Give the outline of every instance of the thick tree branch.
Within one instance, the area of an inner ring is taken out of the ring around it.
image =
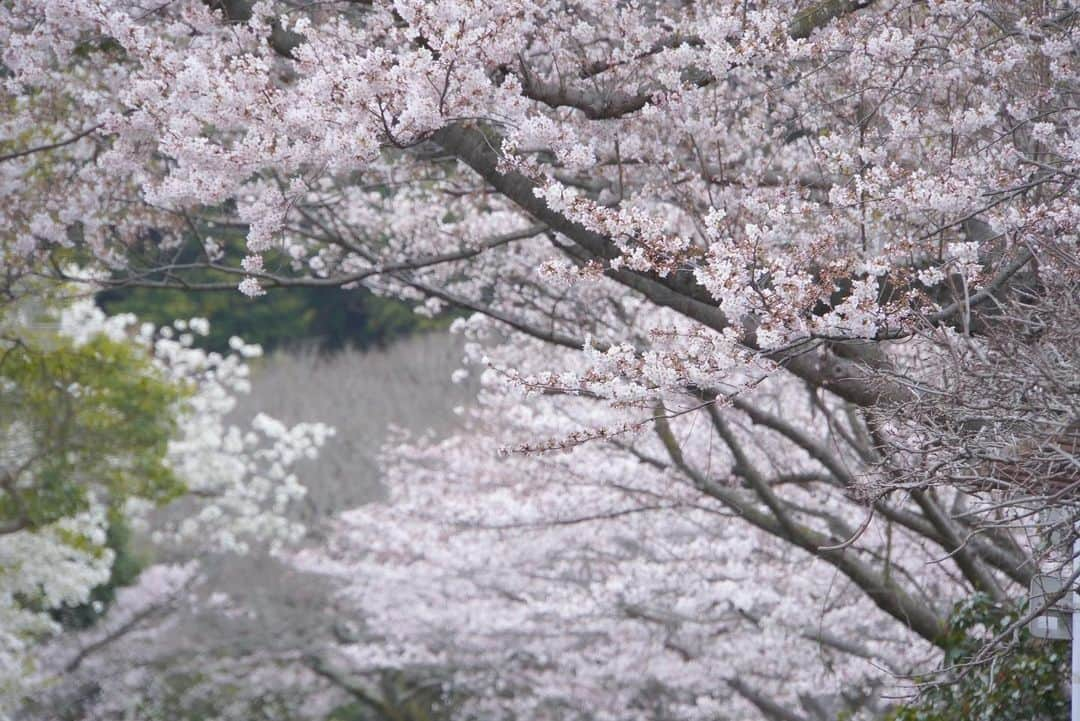
[[[791,37],[797,39],[804,39],[810,37],[814,31],[823,27],[833,20],[847,14],[869,6],[875,0],[820,0],[798,15],[789,23],[788,30]]]
[[[767,717],[773,721],[810,721],[805,717],[797,714],[763,695],[738,678],[734,677],[725,680],[729,687],[749,702]]]
[[[936,502],[925,490],[915,489],[910,494],[926,517],[934,526],[945,541],[945,547],[964,576],[975,588],[988,594],[1002,604],[1010,601],[997,581],[962,539],[954,524]]]
[[[49,151],[70,145],[91,134],[102,127],[102,124],[97,124],[70,137],[63,140],[48,144],[45,144],[6,154],[0,155],[0,163],[27,156],[36,153]]]

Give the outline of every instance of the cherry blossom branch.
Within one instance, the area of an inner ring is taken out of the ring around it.
[[[958,565],[973,584],[1003,601],[1007,599],[996,579],[982,568],[978,558],[972,557],[972,551],[963,548],[957,532],[941,511],[924,496],[920,506],[930,524],[891,506],[880,499],[873,500],[872,506],[888,518],[936,542],[952,554],[961,548],[962,558],[956,558]],[[778,432],[825,466],[842,487],[852,490],[858,487],[857,479],[842,461],[815,439],[786,421],[741,398],[732,398],[732,405],[749,416],[753,422]],[[993,559],[991,563],[1024,584],[1029,576],[1018,569],[1022,562],[1009,554],[997,552],[987,544],[980,544],[974,553],[980,556],[985,553]]]
[[[679,444],[662,414],[658,414],[654,425],[656,432],[672,460],[702,491],[729,506],[751,524],[793,544],[833,565],[859,587],[884,611],[906,625],[926,640],[939,646],[944,644],[944,620],[928,606],[920,603],[897,584],[894,578],[881,574],[857,558],[846,548],[833,551],[821,550],[837,541],[789,519],[785,522],[750,503],[733,489],[718,485],[703,476],[686,461]],[[743,469],[745,478],[753,484],[756,479],[755,491],[764,487],[767,495],[772,495],[764,481],[747,462]],[[773,498],[779,512],[784,513],[778,502]]]
[[[479,174],[502,194],[531,215],[572,241],[593,259],[610,262],[620,253],[611,241],[552,210],[543,198],[538,196],[534,182],[515,171],[500,173],[496,148],[501,141],[494,131],[454,124],[439,130],[432,139]],[[866,367],[837,357],[824,358],[802,349],[766,354],[792,373],[859,405],[873,405],[885,398],[901,399],[910,397],[910,389],[881,382],[871,385]],[[676,273],[664,278],[627,270],[614,270],[605,263],[604,274],[644,295],[659,305],[670,308],[720,333],[731,325],[709,293],[686,273]],[[752,336],[742,339],[748,347],[756,349],[758,345]]]

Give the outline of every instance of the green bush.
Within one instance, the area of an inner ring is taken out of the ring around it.
[[[889,717],[890,721],[1058,721],[1069,716],[1069,702],[1067,691],[1070,659],[1068,642],[1034,639],[1026,629],[1017,630],[1012,646],[992,660],[978,665],[969,665],[987,641],[1005,631],[1019,616],[1019,610],[1002,606],[985,595],[977,595],[957,605],[951,616],[946,652],[940,673],[924,679],[924,688],[917,701],[898,709]]]

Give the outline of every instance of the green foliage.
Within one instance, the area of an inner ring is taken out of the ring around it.
[[[20,337],[4,336],[0,350],[0,450],[5,456],[4,492],[0,497],[0,526],[36,528],[87,509],[92,488],[115,506],[131,495],[159,503],[170,500],[185,490],[164,460],[168,442],[176,430],[175,413],[184,391],[163,377],[132,344],[98,336],[80,346],[54,332],[24,332]]]
[[[201,345],[210,350],[223,352],[234,335],[261,346],[268,351],[299,342],[313,343],[324,350],[335,350],[351,345],[362,349],[384,345],[397,338],[417,331],[445,327],[446,318],[431,320],[414,313],[411,304],[392,298],[376,295],[365,288],[347,290],[331,287],[270,288],[266,296],[246,299],[236,288],[238,277],[203,268],[185,275],[187,282],[226,283],[228,290],[197,292],[180,289],[120,287],[98,293],[97,303],[109,314],[129,312],[158,326],[171,324],[175,319],[204,318],[210,320],[211,332]],[[201,227],[201,234],[213,237],[228,257],[237,258],[247,254],[245,235],[240,231],[216,225]],[[160,259],[159,263],[202,263],[206,260],[201,241],[193,234],[171,257]],[[272,266],[285,261],[272,255],[266,261]],[[165,276],[150,274],[148,280],[163,281]],[[148,246],[143,252],[153,252]]]
[[[176,319],[203,317],[210,321],[211,333],[203,345],[211,350],[225,351],[230,337],[238,336],[251,343],[257,343],[268,351],[300,341],[314,342],[323,350],[336,350],[348,345],[364,348],[383,345],[397,338],[419,330],[441,327],[446,321],[426,319],[414,313],[409,305],[398,300],[377,296],[364,289],[346,291],[336,288],[296,288],[272,290],[265,296],[253,299],[245,298],[237,291],[192,293],[183,291],[139,288],[126,288],[100,293],[97,301],[110,314],[132,312],[141,319],[160,325],[170,324]]]
[[[995,637],[1017,620],[1019,611],[1004,607],[984,595],[976,595],[957,605],[951,617],[941,675],[926,679],[925,689],[916,702],[898,709],[889,717],[889,721],[1054,721],[1068,717],[1069,703],[1066,691],[1070,662],[1068,642],[1034,639],[1026,629],[1019,631],[1015,646],[992,661],[978,666],[966,666],[990,638]]]

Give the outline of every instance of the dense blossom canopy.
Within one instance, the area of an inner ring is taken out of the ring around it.
[[[334,284],[379,277],[393,285],[425,284],[475,300],[492,284],[499,306],[511,302],[520,267],[542,267],[544,285],[581,285],[586,300],[604,274],[723,333],[728,342],[772,350],[812,337],[876,338],[902,333],[927,316],[947,317],[956,283],[980,289],[1036,253],[1052,275],[1055,249],[1075,242],[1075,51],[1070,10],[1052,3],[935,2],[890,4],[829,2],[800,15],[798,3],[727,4],[514,2],[362,3],[296,8],[275,4],[69,1],[13,3],[2,11],[7,100],[4,218],[16,240],[8,252],[30,257],[78,241],[108,262],[140,272],[156,247],[173,248],[198,226],[203,248],[191,265],[228,268],[251,295],[284,276]],[[231,209],[248,228],[248,257],[220,259],[211,228],[229,218],[199,208]],[[466,279],[446,284],[453,270],[403,271],[477,256]],[[61,143],[67,151],[44,162],[32,148]],[[67,188],[41,193],[67,170]]]

